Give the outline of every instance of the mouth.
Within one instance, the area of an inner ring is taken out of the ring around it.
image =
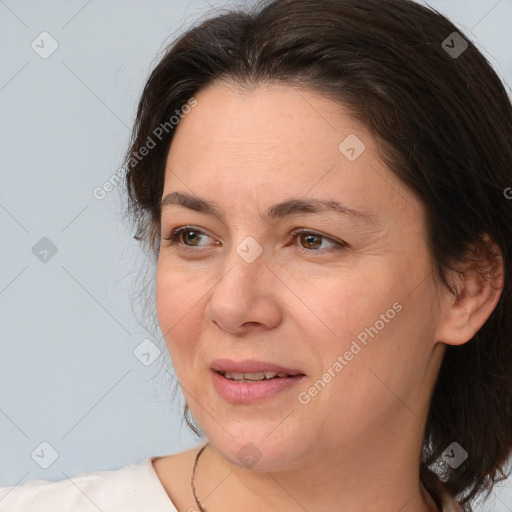
[[[256,360],[245,360],[237,362],[227,359],[217,359],[211,363],[211,369],[232,379],[239,380],[244,377],[249,380],[258,380],[276,378],[281,378],[306,374],[300,370],[287,367],[274,363]]]
[[[262,372],[252,372],[241,373],[231,372],[225,371],[227,372],[217,372],[224,376],[228,380],[239,382],[256,382],[275,379],[288,378],[296,376],[283,372],[274,372],[270,371]]]
[[[293,387],[307,377],[302,371],[289,368],[271,363],[253,360],[249,361],[235,362],[228,360],[216,360],[211,366],[214,387],[221,397],[234,404],[248,404],[265,400]]]

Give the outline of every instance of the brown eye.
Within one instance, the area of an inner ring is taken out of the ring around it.
[[[322,240],[322,236],[311,233],[301,233],[299,236],[299,240],[302,246],[306,249],[317,249],[321,246]]]
[[[319,233],[303,229],[294,231],[291,235],[297,244],[298,240],[298,249],[304,253],[315,254],[324,254],[330,251],[340,250],[348,247],[348,244],[342,241],[331,238]]]
[[[213,239],[202,230],[191,227],[184,226],[176,229],[169,236],[165,237],[165,240],[169,241],[169,245],[174,245],[181,246],[184,248],[191,247],[199,247],[208,245],[208,241]]]
[[[196,246],[199,242],[203,235],[199,234],[198,231],[194,230],[187,229],[187,230],[181,232],[181,237],[185,245]]]

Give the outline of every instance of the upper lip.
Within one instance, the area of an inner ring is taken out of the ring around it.
[[[303,371],[282,366],[274,363],[256,360],[251,360],[233,361],[229,359],[217,359],[211,363],[210,368],[218,372],[246,373],[263,372],[270,372],[285,373],[291,375],[304,375]]]

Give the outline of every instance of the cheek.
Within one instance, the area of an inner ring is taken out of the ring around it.
[[[317,378],[329,382],[318,395],[320,401],[327,400],[351,408],[354,413],[363,414],[366,406],[375,406],[376,410],[385,403],[395,399],[388,387],[406,396],[421,379],[421,374],[427,362],[432,346],[435,318],[431,311],[430,302],[432,295],[428,280],[411,293],[421,279],[420,267],[417,262],[415,271],[404,273],[401,265],[385,266],[379,265],[343,270],[329,280],[317,281],[314,288],[311,280],[296,283],[295,291],[298,297],[303,297],[309,308],[308,314],[296,315],[296,320],[306,342],[304,349],[306,356],[310,350],[319,354],[321,362],[312,381]]]
[[[339,345],[337,353],[331,353],[326,367],[332,366],[338,355],[342,356],[340,376],[330,391],[331,395],[326,399],[339,405],[338,414],[355,418],[358,425],[370,424],[377,418],[392,412],[396,414],[403,413],[409,417],[411,410],[418,418],[423,413],[418,408],[418,399],[424,392],[428,378],[428,368],[433,342],[433,325],[436,321],[429,313],[421,297],[407,298],[392,302],[396,295],[392,295],[378,306],[373,315],[365,316],[365,321],[357,325],[353,322],[347,325],[347,335]]]
[[[203,300],[206,288],[202,284],[200,277],[196,275],[194,279],[188,278],[186,274],[178,270],[171,270],[159,261],[156,279],[156,310],[159,324],[177,372],[179,373],[179,368],[194,349],[196,342],[199,338],[204,319],[204,308],[205,304]]]
[[[306,279],[295,279],[293,285],[295,297],[291,297],[286,307],[295,309],[293,314],[302,332],[317,345],[320,350],[331,358],[349,349],[352,341],[357,339],[363,344],[369,338],[368,329],[374,334],[375,330],[373,326],[377,323],[377,332],[384,332],[399,314],[400,305],[396,304],[401,294],[399,288],[391,270],[376,263],[372,266],[368,265],[353,267],[340,268],[324,277],[315,280],[311,275]]]

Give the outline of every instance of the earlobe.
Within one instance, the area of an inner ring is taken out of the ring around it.
[[[461,345],[472,339],[485,323],[495,309],[501,295],[504,284],[504,271],[502,254],[497,245],[491,242],[487,234],[484,238],[487,244],[485,257],[475,258],[471,264],[457,280],[457,293],[455,297],[446,290],[447,295],[444,303],[441,307],[439,324],[436,333],[436,340],[449,345]],[[476,256],[475,251],[472,256]],[[482,251],[478,251],[481,255]]]

